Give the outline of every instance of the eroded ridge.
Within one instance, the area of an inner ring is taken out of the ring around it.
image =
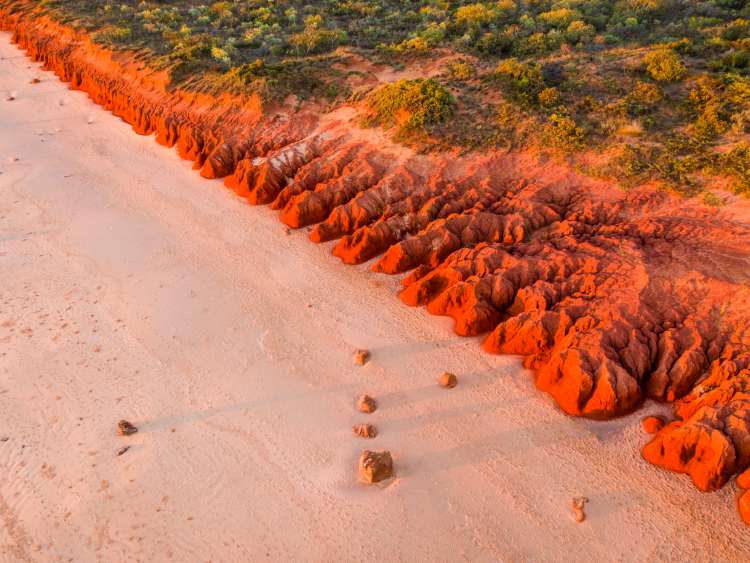
[[[13,41],[26,50],[32,59],[43,63],[44,68],[53,71],[72,88],[86,92],[95,103],[103,106],[132,126],[135,132],[144,135],[154,134],[157,143],[176,148],[181,157],[194,162],[194,167],[205,178],[220,178],[232,176],[242,181],[242,172],[253,159],[262,159],[305,138],[316,128],[319,119],[313,113],[298,112],[293,119],[283,112],[265,116],[256,97],[224,96],[217,98],[199,93],[168,89],[167,73],[151,70],[134,55],[110,52],[92,43],[87,37],[54,22],[43,16],[34,16],[33,10],[28,14],[0,11],[0,27],[11,31]],[[284,172],[280,161],[272,174]],[[262,191],[257,192],[258,203],[265,202]],[[269,177],[264,182],[271,184],[275,178]]]
[[[645,398],[674,403],[676,419],[658,432],[642,451],[647,461],[690,476],[700,490],[714,490],[750,464],[750,225],[728,209],[714,210],[649,189],[626,193],[586,181],[527,168],[502,155],[464,157],[416,155],[390,143],[377,133],[357,130],[350,121],[302,112],[265,114],[253,99],[220,99],[167,89],[164,77],[144,69],[135,59],[106,52],[83,37],[40,16],[0,13],[0,23],[31,56],[131,124],[139,134],[155,134],[158,142],[175,148],[207,178],[218,178],[251,203],[271,205],[290,228],[308,227],[313,242],[334,241],[333,254],[349,265],[374,260],[372,270],[386,274],[406,274],[400,296],[407,305],[423,306],[432,314],[452,317],[458,335],[484,335],[483,347],[489,352],[522,355],[526,366],[535,370],[535,383],[571,415],[602,419],[632,412]],[[750,522],[750,496],[739,504],[746,521]]]

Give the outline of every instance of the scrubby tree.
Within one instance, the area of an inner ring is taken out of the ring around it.
[[[647,72],[650,77],[657,81],[670,82],[676,81],[682,78],[686,74],[686,69],[679,56],[672,49],[660,48],[646,54],[643,59],[644,64]]]

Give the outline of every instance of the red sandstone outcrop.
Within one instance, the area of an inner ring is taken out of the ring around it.
[[[746,524],[750,525],[750,491],[746,490],[750,488],[750,469],[747,469],[737,477],[737,486],[745,490],[740,493],[738,500],[738,510],[742,519]]]
[[[253,204],[270,204],[288,227],[313,226],[310,237],[315,242],[336,241],[332,253],[348,264],[359,264],[377,257],[372,270],[388,274],[406,273],[400,297],[406,303],[452,319],[458,335],[485,335],[483,346],[488,352],[522,355],[526,366],[535,370],[535,382],[570,415],[611,418],[635,410],[645,398],[674,403],[676,419],[659,430],[642,450],[645,459],[667,469],[688,474],[700,490],[714,490],[750,465],[750,223],[727,208],[713,210],[648,188],[626,193],[546,170],[528,170],[503,154],[455,158],[451,155],[419,156],[354,129],[350,121],[306,112],[267,111],[252,97],[219,97],[167,89],[167,78],[126,55],[109,53],[82,36],[24,8],[29,3],[0,0],[0,27],[12,30],[14,39],[33,58],[127,122],[140,134],[155,134],[157,142],[174,147],[207,178],[219,178]],[[750,522],[750,497],[745,493],[738,506]]]
[[[696,486],[703,491],[714,490],[724,485],[731,476],[746,469],[750,464],[750,353],[738,353],[729,343],[712,362],[705,377],[691,391],[676,402],[675,411],[679,419],[669,424],[649,443],[643,449],[643,455],[650,462],[674,471],[689,474]],[[745,337],[749,329],[745,326]]]
[[[742,519],[746,525],[750,525],[750,491],[746,491],[738,498],[738,510]]]

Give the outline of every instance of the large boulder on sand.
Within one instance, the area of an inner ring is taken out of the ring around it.
[[[368,483],[376,483],[393,477],[393,461],[389,451],[375,452],[368,450],[364,450],[359,457],[358,471],[360,479]]]

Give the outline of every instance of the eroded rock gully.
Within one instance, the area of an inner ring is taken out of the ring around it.
[[[464,157],[415,155],[386,141],[379,133],[352,127],[350,107],[325,115],[311,113],[264,113],[254,98],[217,98],[167,89],[165,77],[149,70],[134,57],[106,52],[76,33],[32,12],[20,15],[0,1],[0,24],[30,56],[133,126],[139,134],[155,134],[157,142],[177,148],[205,177],[218,178],[253,204],[270,204],[290,228],[311,226],[310,237],[315,242],[334,241],[333,254],[349,265],[375,259],[372,270],[388,274],[406,273],[400,298],[407,304],[424,306],[431,314],[451,316],[460,335],[485,335],[483,347],[489,352],[522,355],[526,366],[535,370],[536,381],[568,414],[603,419],[631,412],[646,398],[674,403],[675,420],[656,433],[642,451],[648,462],[689,475],[700,490],[714,490],[750,465],[750,226],[729,209],[713,210],[649,189],[626,193],[584,180],[549,172],[550,167],[529,167],[505,155]],[[744,496],[739,508],[750,505]]]

